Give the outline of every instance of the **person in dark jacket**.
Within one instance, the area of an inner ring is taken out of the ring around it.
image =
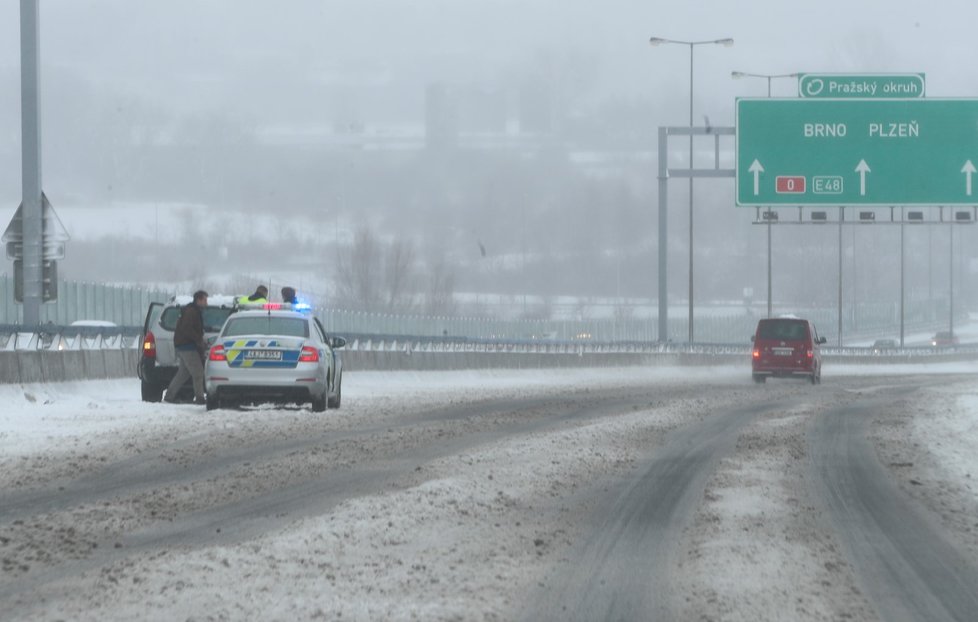
[[[184,307],[174,331],[174,345],[178,360],[178,370],[166,391],[165,402],[175,403],[179,392],[188,379],[192,379],[196,404],[206,404],[204,388],[204,368],[203,363],[207,348],[204,338],[203,309],[207,306],[208,295],[206,291],[200,290],[194,293],[192,302]]]
[[[285,303],[296,304],[298,301],[296,297],[296,290],[292,287],[286,286],[281,289],[282,300],[284,304]]]

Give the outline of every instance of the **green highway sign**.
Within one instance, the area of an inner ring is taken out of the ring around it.
[[[978,205],[978,115],[978,99],[764,99],[737,99],[736,112],[736,202],[737,206],[808,205]]]
[[[925,95],[925,73],[861,74],[821,74],[801,73],[798,80],[799,96],[805,98],[921,98]]]

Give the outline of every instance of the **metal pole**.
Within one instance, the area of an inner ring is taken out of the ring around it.
[[[41,143],[39,105],[39,22],[38,0],[21,0],[21,100],[22,128],[22,194],[23,310],[23,326],[28,327],[40,325],[40,308],[42,301],[42,237],[43,233],[42,224]]]
[[[858,291],[857,268],[856,243],[856,226],[851,227],[852,235],[852,254],[853,258],[852,267],[852,277],[851,279],[853,283],[852,287],[851,306],[851,324],[854,330],[858,330],[857,309],[857,295]]]
[[[901,208],[900,241],[900,336],[900,348],[904,347],[905,343],[905,257],[904,253],[905,241],[905,208]]]
[[[658,341],[664,343],[668,341],[668,305],[667,264],[668,232],[667,228],[668,214],[668,174],[667,149],[668,137],[667,128],[659,127],[658,180],[659,203],[658,208]]]
[[[933,256],[932,243],[933,231],[932,227],[928,227],[928,270],[927,274],[928,292],[928,305],[931,307],[927,314],[928,320],[937,319],[936,313],[931,314],[930,310],[937,311],[934,304],[933,283]]]
[[[843,285],[843,233],[844,207],[840,207],[838,233],[838,327],[838,346],[842,347],[843,315]]]
[[[648,40],[651,45],[659,45],[664,43],[688,45],[690,49],[689,120],[690,138],[689,167],[690,171],[689,182],[689,271],[688,294],[688,339],[690,343],[694,341],[693,307],[694,303],[694,261],[693,246],[694,224],[693,207],[694,203],[693,182],[693,158],[694,154],[693,145],[693,108],[694,86],[694,46],[702,44],[718,44],[728,46],[735,42],[730,38],[701,41],[682,41],[652,37]],[[660,324],[665,316],[660,310]],[[662,295],[660,296],[660,307],[663,303]],[[660,256],[663,248],[660,244]],[[660,277],[660,286],[664,281]],[[664,233],[660,228],[660,236]],[[664,203],[660,201],[660,207]],[[660,261],[660,270],[662,265]]]
[[[688,295],[688,339],[689,343],[694,343],[694,318],[693,314],[694,284],[693,229],[694,225],[693,210],[693,178],[692,174],[693,164],[693,137],[692,133],[693,121],[693,53],[695,45],[690,42],[690,85],[689,108],[689,125],[691,130],[690,137],[689,168],[691,172],[689,180],[689,272]]]
[[[953,268],[954,260],[954,234],[953,221],[950,222],[953,224],[949,224],[949,312],[949,330],[953,338],[954,332],[954,272]]]
[[[767,289],[768,293],[767,302],[767,317],[769,318],[773,317],[772,306],[772,225],[770,215],[768,213],[767,234]],[[769,211],[770,207],[765,209]]]
[[[767,232],[767,291],[768,295],[767,300],[767,317],[770,318],[773,316],[772,307],[773,302],[772,277],[772,225],[770,211],[770,207],[765,209],[768,213]],[[767,76],[767,84],[768,90],[767,92],[768,98],[771,98],[771,76]]]

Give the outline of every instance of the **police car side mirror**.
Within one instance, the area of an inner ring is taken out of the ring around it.
[[[343,348],[347,343],[344,337],[329,337],[329,344],[333,349]]]

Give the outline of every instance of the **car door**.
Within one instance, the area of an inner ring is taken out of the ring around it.
[[[143,337],[151,330],[151,327],[155,326],[163,310],[163,303],[153,302],[149,305],[145,319],[142,333]]]
[[[336,353],[331,346],[325,331],[318,318],[313,317],[313,323],[315,332],[317,339],[321,342],[328,361],[328,365],[327,372],[330,385],[329,389],[332,393],[335,388],[335,375],[339,368]]]

